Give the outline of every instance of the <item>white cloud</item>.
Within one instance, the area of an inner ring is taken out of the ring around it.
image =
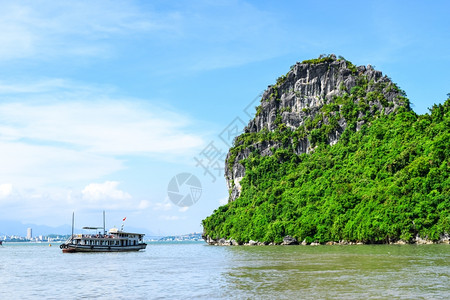
[[[8,219],[19,215],[22,222],[33,222],[58,225],[67,223],[73,211],[80,216],[87,218],[86,222],[90,222],[88,216],[99,214],[102,210],[106,210],[112,215],[125,213],[134,215],[142,213],[148,208],[149,202],[145,200],[134,199],[128,192],[119,188],[119,182],[108,181],[101,183],[91,183],[80,189],[54,188],[17,188],[10,184],[0,184],[0,205],[1,203],[0,216],[1,219]]]
[[[166,197],[166,199],[162,202],[160,202],[152,203],[151,206],[154,211],[167,211],[171,210],[174,206],[172,202]]]
[[[141,210],[148,209],[146,208],[150,207],[151,203],[147,200],[141,200],[138,205],[138,209]]]
[[[7,140],[0,140],[0,164],[2,167],[2,172],[0,172],[0,181],[9,181],[19,186],[32,187],[36,187],[48,184],[64,183],[82,180],[90,180],[98,178],[119,170],[123,168],[123,164],[120,160],[113,157],[96,154],[73,149],[67,149],[62,147],[47,145],[35,145],[14,140],[13,141]],[[6,132],[0,128],[0,136]]]
[[[127,36],[134,32],[138,33],[157,29],[161,30],[162,25],[156,18],[142,13],[138,7],[127,1],[89,1],[35,2],[22,3],[14,2],[2,2],[2,9],[0,13],[0,27],[2,31],[0,38],[0,60],[20,58],[37,57],[45,58],[63,55],[104,56],[109,54],[111,48],[104,42],[112,35]]]
[[[177,210],[180,212],[185,212],[190,208],[187,206],[183,207],[182,207]]]
[[[202,138],[184,131],[183,127],[187,126],[189,121],[184,117],[175,113],[135,102],[110,100],[93,102],[85,101],[72,101],[30,104],[32,103],[0,103],[0,117],[3,121],[0,128],[1,139],[14,140],[27,139],[35,144],[57,142],[66,144],[65,146],[82,148],[91,153],[127,154],[170,153],[182,153],[191,148],[199,147],[203,143]]]
[[[5,198],[12,194],[12,184],[0,184],[0,198]]]
[[[128,193],[118,188],[119,182],[115,181],[106,181],[102,183],[90,183],[81,190],[81,194],[76,196],[76,201],[72,204],[81,209],[97,209],[120,210],[140,210],[145,209],[148,204],[145,202],[136,200]]]
[[[0,213],[0,218],[5,219],[10,219],[19,216],[24,221],[31,216],[41,215],[52,216],[57,212],[62,214],[67,208],[67,203],[65,199],[65,193],[58,189],[54,189],[51,194],[47,191],[41,189],[19,188],[11,184],[1,184],[0,187],[1,192],[5,197],[0,197],[1,208]]]
[[[117,57],[130,41],[147,41],[144,49],[158,72],[173,72],[178,75],[181,70],[200,71],[237,66],[251,62],[259,61],[288,53],[292,47],[309,43],[309,39],[298,37],[294,40],[272,12],[263,10],[244,1],[234,1],[221,3],[208,1],[184,2],[169,7],[165,5],[143,6],[138,2],[101,0],[97,1],[30,2],[26,4],[14,2],[2,4],[0,15],[0,28],[3,32],[0,36],[0,62],[15,59],[33,59],[39,61],[53,61],[57,58],[86,58],[107,59]],[[267,43],[267,36],[271,36],[271,43]],[[259,50],[264,43],[264,51]],[[151,59],[152,55],[158,58]]]
[[[126,200],[132,197],[127,193],[117,189],[119,182],[113,181],[107,181],[103,183],[92,183],[86,186],[82,191],[83,199],[94,202],[106,200]]]
[[[229,199],[229,197],[226,197],[219,199],[219,205],[222,205],[220,206],[227,204]]]
[[[40,95],[44,94],[47,97],[46,93],[51,93],[53,98],[57,98],[61,101],[62,96],[69,96],[82,98],[84,96],[88,96],[93,94],[102,95],[109,91],[114,91],[113,87],[103,86],[84,85],[73,81],[60,78],[47,78],[33,81],[27,81],[21,80],[20,83],[16,82],[0,81],[0,94],[10,94],[14,95],[23,94],[35,94]]]
[[[0,164],[2,168],[0,175],[0,182],[8,182],[25,186],[33,186],[78,181],[91,181],[108,175],[124,168],[124,157],[151,157],[165,160],[174,157],[191,157],[204,145],[203,137],[190,129],[193,122],[186,116],[166,108],[162,108],[147,101],[136,99],[113,99],[107,95],[112,90],[107,87],[103,90],[99,87],[82,85],[59,79],[48,79],[27,85],[0,83],[0,93],[5,94],[4,101],[0,103]]]
[[[162,107],[147,100],[111,97],[115,90],[108,86],[86,85],[63,79],[55,78],[22,83],[0,81],[0,167],[0,198],[2,207],[0,217],[11,215],[20,215],[22,219],[34,216],[50,216],[56,211],[68,214],[73,210],[82,211],[102,210],[143,212],[147,209],[167,211],[172,208],[171,203],[153,204],[149,201],[135,198],[129,193],[119,188],[118,182],[110,179],[116,176],[124,178],[119,172],[132,167],[137,161],[150,163],[178,159],[188,161],[204,144],[202,135],[193,130],[194,122],[187,116],[167,107]]]

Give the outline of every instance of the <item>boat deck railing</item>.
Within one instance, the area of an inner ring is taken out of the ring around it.
[[[92,239],[119,239],[119,237],[115,235],[99,234],[76,234],[75,233],[74,238],[81,239],[87,238]]]

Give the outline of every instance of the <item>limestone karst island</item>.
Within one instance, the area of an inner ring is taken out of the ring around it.
[[[209,244],[230,245],[250,244],[417,243],[449,242],[450,220],[450,95],[444,103],[432,105],[427,114],[417,115],[411,108],[406,93],[387,76],[370,66],[356,66],[344,58],[331,55],[297,63],[264,92],[254,118],[250,121],[241,135],[237,137],[227,156],[225,174],[229,191],[229,201],[202,222],[204,229],[203,237]]]

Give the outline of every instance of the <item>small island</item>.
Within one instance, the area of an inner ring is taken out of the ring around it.
[[[254,117],[245,128],[244,133],[237,137],[227,155],[225,176],[230,194],[228,204],[221,206],[202,222],[204,229],[203,238],[207,243],[217,245],[324,244],[431,243],[449,243],[450,223],[450,93],[445,103],[433,105],[427,114],[419,115],[412,110],[406,94],[389,78],[371,66],[356,66],[342,57],[328,55],[294,64],[286,75],[282,76],[264,92]]]

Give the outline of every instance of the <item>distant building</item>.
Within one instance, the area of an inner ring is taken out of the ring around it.
[[[32,228],[27,228],[27,239],[30,240],[32,239]]]

